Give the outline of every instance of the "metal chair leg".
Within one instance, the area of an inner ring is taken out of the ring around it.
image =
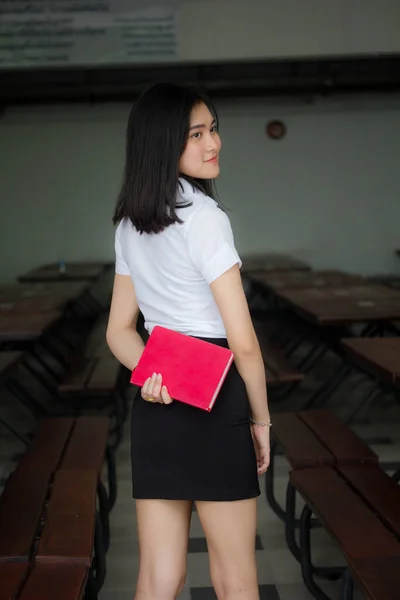
[[[109,501],[105,487],[101,480],[98,480],[97,492],[99,504],[99,509],[101,521],[103,537],[104,550],[107,552],[109,548],[110,542],[110,535],[109,512]]]
[[[270,461],[269,466],[266,473],[265,484],[266,497],[269,504],[274,513],[285,523],[286,517],[286,513],[278,503],[275,497],[274,490],[274,474],[275,460],[277,445],[276,441],[272,441],[270,448]]]
[[[312,512],[310,508],[306,505],[303,509],[300,520],[300,541],[301,551],[300,553],[301,569],[304,582],[307,588],[314,597],[318,600],[331,600],[315,582],[314,579],[314,572],[311,560],[311,547],[310,542],[311,516]]]
[[[94,543],[94,558],[92,566],[95,571],[95,578],[97,590],[99,592],[104,584],[106,573],[106,562],[101,521],[99,513],[96,510],[96,521]]]
[[[348,568],[347,567],[344,571],[342,578],[342,583],[340,595],[340,600],[353,600],[354,586],[354,581]]]
[[[289,479],[286,495],[286,508],[285,531],[285,537],[289,549],[298,562],[301,562],[301,550],[296,540],[295,534],[299,521],[295,519],[296,507],[296,489]]]
[[[85,593],[84,600],[97,600],[98,598],[98,591],[96,582],[95,578],[91,569],[89,571],[88,578],[85,590]]]
[[[106,456],[108,476],[108,509],[110,513],[116,501],[117,495],[117,480],[116,471],[115,456],[113,451],[109,446],[106,451]]]

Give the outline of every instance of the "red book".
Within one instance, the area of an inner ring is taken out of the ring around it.
[[[151,377],[154,372],[162,374],[162,385],[166,386],[169,394],[173,399],[210,412],[212,408],[233,361],[233,354],[230,349],[155,325],[148,340],[138,364],[132,372],[131,383],[142,387],[147,378]]]

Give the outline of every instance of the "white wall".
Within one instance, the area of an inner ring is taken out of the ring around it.
[[[400,52],[400,0],[246,0],[182,0],[180,12],[179,41],[180,48],[179,59],[185,61],[305,56],[332,56]]]
[[[392,251],[400,245],[400,99],[364,100],[294,104],[284,100],[243,102],[219,107],[223,148],[221,158],[222,172],[218,187],[222,201],[228,208],[240,253],[267,250],[293,253],[318,268],[335,267],[361,273],[400,272],[399,260]],[[9,110],[0,122],[0,280],[7,280],[33,266],[60,259],[109,259],[113,257],[113,231],[111,218],[123,171],[126,120],[129,107],[128,106],[61,107]],[[265,137],[265,125],[271,118],[281,118],[287,123],[287,137],[277,143]]]

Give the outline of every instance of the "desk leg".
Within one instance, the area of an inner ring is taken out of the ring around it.
[[[302,410],[307,410],[313,408],[320,408],[327,402],[330,397],[345,380],[349,375],[353,369],[353,366],[346,363],[343,363],[333,376],[322,383],[322,385],[312,394],[303,407]]]
[[[37,418],[48,416],[48,413],[38,401],[17,381],[13,379],[9,378],[4,384],[5,388],[7,389]]]
[[[298,369],[304,373],[308,373],[325,355],[328,351],[328,348],[326,346],[322,345],[318,342],[313,346],[309,352],[300,362],[297,366]]]
[[[27,446],[30,442],[21,434],[6,420],[0,416],[0,424],[2,425],[10,432],[22,442]]]
[[[367,395],[362,397],[356,404],[352,407],[344,418],[345,423],[349,424],[352,420],[361,409],[372,402],[372,401],[382,393],[379,383],[375,381],[372,387]]]

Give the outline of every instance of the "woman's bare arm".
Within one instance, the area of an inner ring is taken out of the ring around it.
[[[133,284],[130,276],[116,274],[114,281],[113,291],[106,337],[109,348],[116,358],[126,367],[131,371],[135,368],[140,358],[144,348],[144,343],[136,328],[139,314],[139,309]]]
[[[233,352],[236,366],[245,383],[249,399],[253,419],[256,421],[269,422],[270,418],[268,406],[265,370],[257,337],[253,325],[243,287],[238,265],[235,265],[211,283],[210,287],[216,302],[226,330],[229,347]]]

